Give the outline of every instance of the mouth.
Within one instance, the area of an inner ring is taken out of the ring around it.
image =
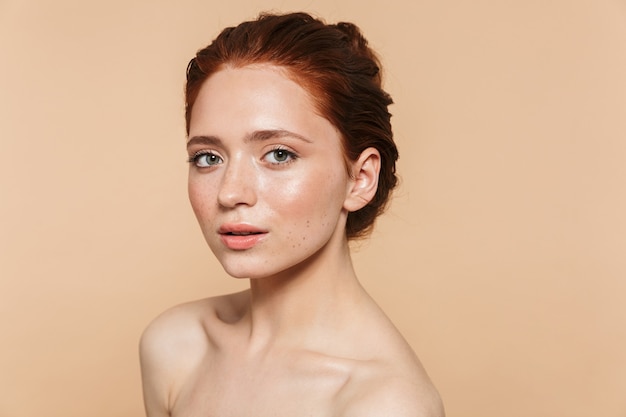
[[[224,224],[219,228],[218,232],[220,235],[239,236],[246,236],[258,234],[262,234],[267,233],[267,230],[262,229],[248,224],[232,223]]]
[[[259,234],[261,234],[264,232],[229,232],[221,233],[221,232],[219,233],[223,235],[236,236],[247,236]]]
[[[231,250],[244,250],[251,249],[264,239],[268,232],[265,230],[246,224],[226,224],[221,226],[218,232],[224,245]]]

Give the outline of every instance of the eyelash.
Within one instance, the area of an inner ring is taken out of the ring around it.
[[[223,161],[222,157],[212,151],[199,151],[190,156],[187,160],[187,162],[194,165],[199,168],[209,168],[215,165],[219,164]],[[274,154],[274,155],[278,152],[283,152],[288,159],[284,161],[280,161],[276,162],[267,161],[270,165],[276,166],[290,164],[300,157],[294,152],[289,150],[284,147],[279,145],[273,149],[263,155],[264,161],[269,155]],[[220,161],[216,163],[203,166],[199,165],[200,158],[207,157],[213,157],[218,158]]]
[[[214,164],[206,166],[200,166],[199,163],[199,159],[206,156],[219,158],[221,162],[223,160],[220,156],[215,153],[211,151],[198,151],[192,155],[188,158],[187,162],[191,164],[192,162],[196,167],[201,168],[207,168],[213,165],[217,165],[218,164]]]
[[[274,166],[279,165],[284,165],[289,164],[293,162],[300,157],[294,152],[289,150],[282,146],[278,146],[272,149],[263,156],[263,160],[264,159],[269,155],[274,154],[274,155],[278,152],[284,152],[286,155],[288,159],[286,161],[272,162],[267,162]]]

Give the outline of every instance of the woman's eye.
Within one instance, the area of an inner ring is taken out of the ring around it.
[[[213,153],[203,153],[195,155],[191,158],[191,162],[193,162],[196,166],[201,168],[206,167],[217,165],[223,162],[222,158],[217,155]]]
[[[296,155],[292,152],[285,149],[275,149],[265,154],[265,158],[269,163],[274,164],[282,164],[290,161],[296,158]]]

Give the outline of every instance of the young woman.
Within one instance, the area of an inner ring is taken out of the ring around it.
[[[148,416],[257,417],[269,416],[398,417],[443,417],[439,396],[409,345],[358,282],[351,260],[348,240],[365,236],[381,213],[396,182],[395,167],[397,152],[392,136],[388,106],[392,100],[381,88],[380,64],[355,25],[347,23],[328,25],[304,13],[264,16],[224,30],[212,44],[198,53],[188,66],[186,92],[187,147],[190,165],[188,182],[190,201],[207,243],[228,274],[251,281],[249,291],[201,300],[174,307],[157,318],[145,331],[140,345],[145,404]]]

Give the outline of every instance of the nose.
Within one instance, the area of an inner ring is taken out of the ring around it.
[[[222,207],[231,208],[241,205],[253,206],[257,202],[256,185],[256,179],[255,170],[251,161],[246,161],[244,157],[231,159],[227,162],[221,182],[218,194],[218,202]]]

